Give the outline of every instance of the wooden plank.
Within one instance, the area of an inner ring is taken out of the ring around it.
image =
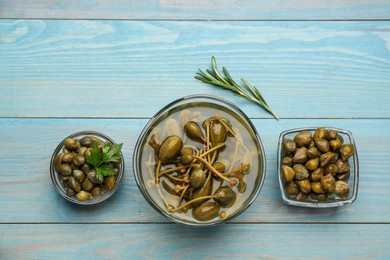
[[[389,118],[390,50],[389,30],[390,22],[348,22],[342,23],[324,22],[167,22],[121,21],[48,21],[34,20],[24,21],[2,20],[0,26],[0,117],[151,117],[163,106],[175,99],[187,95],[200,93],[219,96],[233,101],[252,117],[272,118],[256,105],[234,96],[229,92],[204,84],[193,78],[197,68],[209,69],[211,56],[215,55],[219,64],[226,66],[237,80],[243,77],[260,88],[269,105],[283,118]]]
[[[0,205],[1,209],[0,223],[47,222],[80,222],[85,223],[108,222],[163,222],[168,221],[152,209],[141,195],[134,180],[132,168],[132,159],[135,143],[147,120],[133,119],[0,119],[0,142],[2,146],[0,150]],[[255,119],[253,121],[263,141],[267,158],[267,170],[265,184],[259,196],[250,208],[232,221],[237,222],[312,222],[332,223],[353,222],[357,223],[390,222],[390,206],[388,202],[390,183],[389,167],[390,141],[388,137],[390,130],[389,120],[338,120],[330,119],[308,120],[267,120]],[[357,201],[353,204],[339,208],[318,210],[298,208],[284,205],[281,199],[277,178],[276,165],[278,134],[284,130],[303,126],[330,126],[348,129],[353,133],[356,140],[360,164],[360,183]],[[60,140],[74,132],[90,129],[102,132],[112,137],[115,141],[124,143],[124,155],[126,164],[124,181],[117,194],[103,204],[90,207],[75,206],[62,198],[54,188],[49,177],[49,163],[52,153]]]
[[[107,0],[95,1],[91,0],[79,1],[56,1],[31,0],[27,1],[0,1],[0,18],[35,18],[46,19],[50,18],[61,19],[220,19],[229,20],[246,19],[277,20],[296,19],[300,20],[317,19],[389,19],[390,6],[388,1],[381,0],[335,1],[330,2],[317,0],[311,1],[294,0],[290,1],[243,0],[237,1],[221,1],[201,0],[196,2],[189,0],[127,1],[111,1]]]
[[[356,258],[370,259],[375,258],[387,260],[390,256],[389,244],[390,238],[390,225],[358,225],[354,224],[340,225],[302,225],[298,224],[290,225],[223,225],[211,229],[190,229],[179,225],[163,224],[161,225],[6,225],[2,225],[2,235],[0,243],[0,256],[4,259],[44,259],[48,258],[63,259],[75,258],[80,259],[126,259],[130,257],[134,259],[192,259],[237,258],[260,259],[288,259],[329,258],[335,259]]]

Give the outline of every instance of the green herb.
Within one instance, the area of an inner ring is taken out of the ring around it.
[[[272,114],[275,118],[279,120],[279,118],[271,109],[266,102],[257,88],[249,84],[245,79],[241,78],[241,81],[244,83],[245,87],[241,87],[234,81],[225,67],[222,68],[225,76],[224,78],[218,71],[215,58],[213,55],[212,60],[212,70],[207,69],[207,74],[200,70],[196,73],[195,78],[207,84],[218,86],[231,91],[241,96],[246,99],[251,101],[259,105]]]
[[[120,161],[121,155],[120,155],[123,144],[116,144],[106,143],[100,150],[95,143],[92,146],[90,155],[86,156],[86,161],[94,167],[96,172],[96,178],[103,182],[104,176],[115,176],[115,171],[107,164],[111,162],[113,163],[117,163]]]

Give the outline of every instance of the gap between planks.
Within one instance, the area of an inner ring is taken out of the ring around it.
[[[381,22],[385,22],[390,21],[390,18],[378,18],[374,19],[366,18],[337,19],[229,19],[223,18],[219,19],[195,18],[174,18],[170,19],[166,18],[165,19],[141,18],[119,18],[115,19],[111,18],[70,18],[66,17],[58,18],[50,18],[40,17],[28,18],[24,17],[20,18],[16,17],[0,17],[0,20],[61,20],[84,21],[82,20],[91,21],[97,21],[95,20],[104,21],[165,21],[170,22],[199,21],[204,21],[227,22]]]
[[[157,224],[162,225],[177,225],[173,222],[4,222],[0,224],[1,225],[60,225],[122,225],[126,224],[133,225],[153,225]],[[390,222],[229,222],[225,225],[346,225],[350,224],[353,225],[357,224],[364,225],[386,225],[390,224]]]
[[[120,120],[127,119],[142,119],[149,120],[153,117],[97,117],[44,117],[40,116],[34,117],[13,116],[9,117],[3,116],[4,117],[0,117],[0,121],[2,119],[89,119],[93,120],[102,119],[111,119],[115,120],[116,119]],[[308,118],[302,117],[280,117],[280,120],[335,120],[389,120],[390,118],[386,117],[306,117]],[[275,118],[265,117],[250,117],[251,120],[259,120],[257,119],[266,120],[276,120]]]

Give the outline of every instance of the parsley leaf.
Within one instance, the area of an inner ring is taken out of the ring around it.
[[[117,164],[121,158],[121,154],[122,144],[116,144],[106,143],[100,150],[95,143],[92,146],[90,155],[86,156],[86,161],[94,167],[96,172],[96,178],[103,182],[104,176],[111,176],[115,175],[115,171],[109,167],[108,163],[112,162]]]

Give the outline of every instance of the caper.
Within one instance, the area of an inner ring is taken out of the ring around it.
[[[74,196],[76,194],[74,190],[69,187],[67,187],[66,190],[66,195],[72,197],[70,196]]]
[[[321,154],[316,147],[311,147],[307,150],[307,154],[310,159],[312,159],[320,156]]]
[[[325,191],[324,191],[321,183],[319,182],[312,182],[311,185],[311,190],[316,193],[318,194],[319,193],[325,193]]]
[[[312,140],[312,135],[310,131],[301,131],[301,132],[297,134],[294,138],[294,140],[298,148],[299,147],[307,146],[309,145],[311,140]]]
[[[81,165],[85,164],[85,157],[82,155],[78,154],[74,154],[73,157],[72,163],[77,166],[83,166]]]
[[[308,171],[303,165],[299,164],[295,164],[293,167],[293,169],[295,173],[295,179],[297,180],[301,180],[305,179],[309,177],[309,173]]]
[[[301,164],[304,164],[307,160],[308,158],[307,153],[307,149],[306,147],[302,147],[298,149],[297,148],[296,152],[293,157],[293,162]]]
[[[330,140],[329,143],[330,149],[334,152],[336,152],[342,145],[343,144],[339,141],[341,140],[336,139],[334,140]]]
[[[354,155],[354,146],[351,144],[345,144],[343,145],[342,145],[340,149],[341,159],[344,161],[349,160],[347,159]]]
[[[191,187],[195,189],[199,188],[203,186],[206,180],[206,173],[200,169],[195,169],[191,171],[190,181],[191,185]]]
[[[290,167],[286,165],[282,165],[282,174],[283,178],[286,182],[290,182],[294,179],[295,175],[295,171]]]
[[[308,179],[298,180],[297,183],[298,187],[299,187],[301,192],[305,193],[309,193],[311,190],[311,183],[309,179],[307,178]]]
[[[209,195],[211,195],[213,184],[213,179],[211,178],[211,174],[209,174],[206,179],[205,183],[204,184],[201,188],[197,189],[192,193],[192,198],[190,199],[193,199]],[[200,205],[206,201],[208,200],[206,198],[205,200],[201,200],[193,203],[194,207]]]
[[[244,193],[246,190],[246,183],[245,181],[241,181],[240,183],[239,181],[238,188],[238,192],[240,193]]]
[[[327,132],[325,128],[323,127],[319,127],[321,128],[317,128],[314,133],[313,138],[315,142],[320,139],[326,139],[327,137]]]
[[[332,174],[334,177],[339,170],[337,165],[335,164],[329,164],[325,166],[324,171],[325,169],[325,174]]]
[[[91,137],[87,136],[84,136],[84,137],[80,139],[80,145],[84,147],[88,147],[87,148],[92,146],[93,142]]]
[[[214,200],[219,206],[224,207],[230,207],[234,202],[236,198],[236,194],[231,188],[226,186],[221,186],[223,187],[218,188],[214,194],[215,197]]]
[[[85,179],[82,183],[81,185],[82,189],[86,191],[90,191],[94,186],[94,185],[89,179]]]
[[[210,140],[213,146],[217,146],[218,144],[223,143],[226,141],[227,137],[227,131],[225,127],[219,122],[216,120],[211,120],[210,129]]]
[[[327,134],[326,139],[330,140],[328,141],[332,140],[336,140],[338,134],[337,131],[333,130],[329,130],[328,132],[327,130]]]
[[[344,162],[340,159],[335,163],[338,168],[338,172],[337,172],[338,174],[345,173],[350,171],[350,164],[348,162]]]
[[[296,149],[296,144],[293,140],[289,139],[284,139],[282,143],[283,147],[283,149],[284,153],[288,154],[289,153],[294,153]]]
[[[308,148],[315,147],[316,145],[314,141],[312,140],[311,140],[308,146]]]
[[[194,153],[193,149],[190,147],[183,147],[183,149],[181,151],[180,156],[191,155],[195,154]]]
[[[347,181],[349,177],[350,173],[349,171],[344,173],[338,174],[337,173],[336,177],[338,180]]]
[[[59,167],[59,173],[64,176],[68,176],[72,173],[72,169],[70,165],[68,164],[61,164]]]
[[[315,199],[317,199],[319,201],[326,201],[328,199],[328,195],[325,193],[321,193],[323,194],[315,194]]]
[[[115,186],[116,184],[116,180],[115,176],[109,176],[104,179],[104,186],[107,190],[111,191]]]
[[[84,155],[86,157],[92,156],[91,155],[91,148],[87,148],[84,152],[83,156]]]
[[[83,171],[79,170],[74,170],[73,173],[74,178],[79,182],[81,183],[85,178],[85,173],[84,175]]]
[[[333,193],[338,194],[336,195],[349,194],[350,189],[349,184],[343,181],[339,180],[334,182],[334,187],[335,185]]]
[[[76,192],[80,192],[81,188],[81,186],[79,182],[72,176],[71,178],[70,176],[68,183],[70,188],[71,188]]]
[[[296,183],[292,181],[292,182],[287,183],[285,189],[286,189],[286,193],[290,196],[294,196],[298,194],[299,193],[299,189]]]
[[[98,186],[96,186],[90,191],[91,195],[95,197],[95,196],[99,196],[101,192],[101,188]]]
[[[222,120],[224,124],[231,129],[233,129],[231,122],[227,119],[225,118],[221,118],[221,122]],[[233,133],[232,133],[229,131],[227,131],[227,135],[230,137],[234,137]]]
[[[77,142],[74,139],[70,138],[66,138],[64,142],[65,147],[69,150],[74,151],[72,150],[77,150],[78,146]]]
[[[81,191],[76,194],[76,198],[81,201],[83,201],[87,200],[91,198],[91,194],[90,193],[83,190]]]
[[[218,216],[219,210],[220,210],[220,206],[214,202],[209,201],[209,202],[204,203],[204,204],[197,207],[192,210],[192,214],[195,219],[199,221],[207,221],[213,219]]]
[[[85,147],[83,147],[83,146],[79,148],[77,152],[79,153],[77,154],[84,155],[85,151],[89,148]]]
[[[71,153],[64,153],[62,159],[63,162],[66,163],[71,163],[73,159],[73,154]]]
[[[326,174],[328,175],[323,176],[320,181],[323,188],[326,191],[332,192],[334,190],[334,186],[335,180],[334,176],[330,174]]]
[[[180,137],[173,135],[175,136],[170,136],[166,138],[165,139],[162,143],[159,148],[158,155],[158,159],[162,162],[160,163],[164,164],[172,162],[178,158],[182,149],[183,145],[183,142]]]
[[[325,167],[327,164],[331,163],[335,163],[337,161],[338,157],[339,156],[335,153],[331,152],[327,152],[327,153],[321,155],[320,158],[320,165],[321,167]]]
[[[311,173],[311,177],[312,181],[320,181],[322,177],[324,174],[324,168],[318,168]]]
[[[97,184],[102,184],[102,181],[97,178],[96,176],[96,172],[94,169],[92,170],[91,171],[87,173],[87,177],[92,183]]]
[[[194,158],[193,155],[185,155],[180,157],[180,162],[184,165],[189,165],[193,162]]]
[[[305,193],[301,191],[302,192],[299,192],[296,196],[296,200],[301,201],[302,201],[306,200],[309,196],[309,194],[307,193]]]
[[[202,131],[200,127],[196,122],[192,121],[188,122],[184,125],[184,131],[189,138],[194,141],[201,142],[205,142],[205,139]]]
[[[317,149],[324,153],[327,153],[328,152],[330,148],[329,146],[329,142],[327,140],[323,139],[317,139],[316,142]]]
[[[91,139],[93,143],[94,143],[98,146],[101,146],[103,143],[101,140],[94,136],[90,136]]]
[[[64,153],[61,153],[57,155],[55,159],[54,166],[55,171],[58,172],[59,172],[60,165],[62,164],[62,160]]]
[[[216,162],[212,165],[214,169],[221,173],[224,173],[226,168],[224,164],[225,163],[220,162],[222,161],[217,161],[219,162]]]
[[[89,164],[85,163],[81,168],[81,169],[85,174],[89,174],[87,173],[90,172],[92,168],[91,167]]]
[[[305,166],[307,169],[312,171],[318,168],[319,164],[319,158],[317,157],[312,159],[311,159],[306,162]]]
[[[289,156],[285,156],[282,161],[282,165],[286,165],[292,167],[293,165],[293,158]]]

